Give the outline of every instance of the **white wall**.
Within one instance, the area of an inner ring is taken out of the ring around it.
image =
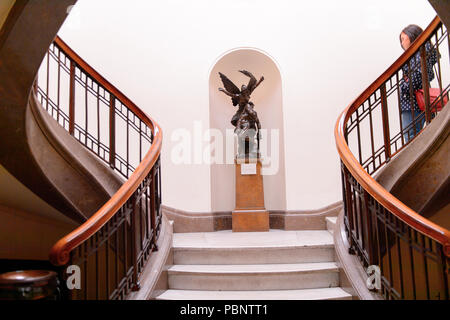
[[[425,28],[436,14],[426,0],[384,0],[372,1],[350,0],[345,1],[325,0],[321,1],[257,0],[178,0],[160,1],[138,0],[79,0],[59,35],[96,69],[161,124],[164,131],[163,160],[163,201],[165,205],[190,211],[211,211],[210,169],[208,164],[175,165],[171,161],[171,149],[177,144],[170,139],[175,129],[184,128],[193,133],[195,121],[199,121],[205,131],[209,125],[209,72],[219,57],[234,48],[251,47],[267,52],[277,62],[281,70],[286,162],[286,201],[288,210],[320,208],[341,199],[339,162],[334,142],[333,129],[339,113],[402,53],[398,38],[401,29],[412,22]]]

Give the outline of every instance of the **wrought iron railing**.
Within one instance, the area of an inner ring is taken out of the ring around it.
[[[108,165],[126,181],[111,199],[81,226],[55,244],[50,254],[50,261],[57,266],[62,266],[61,276],[63,285],[68,278],[67,267],[73,266],[80,271],[80,288],[71,290],[65,287],[65,297],[69,299],[125,299],[131,290],[139,290],[139,277],[152,251],[157,250],[156,244],[160,230],[162,216],[161,205],[161,171],[160,156],[162,133],[159,126],[118,90],[93,69],[60,39],[56,38],[43,61],[35,88],[38,99],[51,116],[76,139]]]
[[[428,27],[400,58],[357,98],[342,114],[338,120],[335,130],[337,148],[341,159],[343,196],[344,200],[344,224],[350,246],[349,252],[358,256],[364,267],[371,265],[379,266],[381,273],[381,288],[379,293],[387,299],[449,299],[449,282],[450,232],[419,215],[393,196],[374,180],[372,175],[389,162],[391,158],[412,141],[422,128],[421,123],[430,123],[438,112],[437,106],[448,100],[449,90],[449,35],[437,16]],[[405,79],[411,79],[411,73],[420,70],[422,83],[425,94],[425,112],[416,113],[412,110],[413,122],[404,129],[401,119],[401,87],[406,85],[410,93],[410,104],[414,105],[414,93],[412,89],[412,81],[406,82]],[[437,99],[432,101],[428,93],[430,86],[439,88],[441,93]],[[434,64],[433,81],[430,85],[429,71],[432,58],[438,60]],[[414,59],[420,59],[420,64],[414,63]],[[403,70],[408,70],[407,74],[403,74]]]

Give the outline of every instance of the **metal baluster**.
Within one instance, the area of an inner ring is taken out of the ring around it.
[[[83,289],[85,294],[84,295],[84,300],[88,300],[88,258],[87,251],[88,253],[88,243],[87,241],[83,243],[84,253],[83,251],[84,269],[84,287]]]
[[[47,80],[46,87],[46,97],[47,95],[46,104],[46,109],[48,113],[49,107],[49,90],[50,66],[50,48],[47,52],[47,67],[46,82]]]
[[[97,151],[99,156],[101,157],[100,150],[101,146],[100,127],[100,93],[99,95],[100,86],[97,82],[97,90],[96,94],[97,102],[97,147],[98,145]]]
[[[132,252],[131,252],[133,267],[132,284],[131,291],[137,291],[140,289],[140,285],[138,281],[138,260],[137,262],[138,256],[138,252],[136,244],[137,240],[136,223],[136,215],[138,214],[137,205],[138,207],[137,190],[132,197],[131,204],[132,202],[132,212],[130,213],[131,217],[131,248]]]
[[[99,300],[99,288],[100,284],[99,273],[99,260],[98,255],[99,247],[98,232],[96,232],[92,238],[94,243],[95,253],[95,274],[96,282],[95,280],[96,286],[95,290],[96,292],[96,300]]]
[[[411,59],[408,62],[408,79],[410,98],[410,106],[412,117],[412,122],[407,126],[408,142],[412,139],[411,134],[410,136],[411,129],[413,129],[413,137],[417,134],[416,130],[415,119],[416,118],[415,111],[415,102],[414,104],[415,98],[415,94],[413,90],[412,82]]]
[[[353,204],[351,196],[351,184],[350,186],[347,170],[345,166],[343,166],[343,174],[345,181],[345,198],[347,211],[346,212],[348,220],[349,226],[349,236],[348,234],[350,247],[349,248],[349,254],[355,254],[355,247],[353,236],[354,225],[353,216]]]
[[[352,200],[354,216],[354,220],[355,224],[354,225],[355,229],[356,243],[357,244],[356,249],[359,256],[361,255],[360,248],[359,250],[360,232],[360,212],[357,207],[357,199],[354,185],[352,185]]]
[[[422,247],[421,249],[424,266],[424,268],[426,288],[427,299],[429,300],[430,298],[430,287],[429,282],[428,267],[426,254],[427,248],[426,243],[426,239],[424,235],[422,234],[420,234],[421,237]]]
[[[402,113],[401,106],[401,100],[400,96],[401,92],[400,87],[399,72],[396,72],[397,91],[398,105],[399,114],[400,134],[402,145],[403,146],[405,145],[404,136],[403,132],[404,132],[401,113]]]
[[[126,124],[126,171],[126,176],[129,177],[130,175],[129,170],[130,172],[129,165],[130,167],[129,158],[129,129],[130,131],[129,124],[129,110],[127,107]],[[122,104],[121,107],[122,109]]]
[[[88,147],[88,145],[87,143],[89,131],[88,130],[88,90],[88,76],[89,75],[85,74],[85,80],[84,84],[85,88],[85,146]]]
[[[119,248],[120,248],[119,241],[119,237],[120,223],[119,219],[116,218],[115,225],[116,223],[115,236],[115,281],[116,279],[115,287],[115,291],[117,291],[119,287],[119,253],[120,255]]]
[[[363,208],[366,218],[367,229],[368,247],[368,258],[369,265],[374,265],[378,263],[378,260],[376,256],[376,252],[374,248],[374,242],[373,235],[374,237],[373,226],[373,216],[370,209],[369,203],[369,199],[370,195],[363,189]]]
[[[116,101],[114,96],[110,92],[110,109],[109,116],[110,114],[109,123],[109,136],[110,143],[109,162],[110,165],[114,170],[115,166],[115,135],[116,131],[115,120],[115,107]]]
[[[60,111],[60,91],[61,73],[61,50],[58,49],[58,74],[57,79],[58,77],[57,86],[57,119],[56,119],[59,125]]]
[[[74,135],[75,123],[75,73],[76,69],[75,66],[75,62],[71,60],[70,63],[70,82],[69,103],[69,132],[73,137]]]
[[[151,220],[152,240],[152,247],[155,248],[156,246],[156,197],[155,176],[155,166],[151,169],[150,174],[151,178],[150,191],[151,211]]]
[[[437,261],[438,268],[439,272],[439,278],[440,290],[443,294],[443,299],[445,300],[449,300],[448,274],[448,271],[447,258],[444,251],[444,247],[440,243],[436,243]]]
[[[359,163],[362,163],[362,152],[361,143],[360,128],[359,124],[360,124],[359,120],[359,116],[358,112],[359,108],[357,108],[356,111],[356,120],[357,124],[356,125],[357,133],[358,151],[359,159]]]
[[[109,230],[110,222],[109,222],[105,224],[105,232],[106,236],[105,247],[105,263],[106,283],[106,299],[110,300],[110,292],[109,283],[110,279],[109,268],[109,239],[110,235]]]
[[[372,109],[372,105],[370,101],[370,99],[368,99],[369,107],[369,116],[370,132],[371,150],[372,152],[373,166],[375,170],[374,156],[375,158],[374,139],[373,126]],[[368,169],[367,171],[369,171]]]
[[[430,100],[429,91],[429,81],[427,67],[427,61],[425,44],[420,47],[421,66],[422,82],[422,87],[424,92],[425,108],[425,116],[427,124],[431,122]]]
[[[386,245],[386,252],[388,256],[388,260],[389,278],[389,295],[391,295],[394,284],[393,280],[392,263],[391,253],[390,248],[391,250],[389,239],[388,223],[390,223],[388,216],[391,213],[388,210],[383,207],[384,217],[384,230]]]
[[[388,109],[386,93],[386,85],[384,82],[380,89],[381,91],[381,108],[382,114],[383,128],[383,132],[384,142],[385,152],[386,162],[389,162],[391,157],[390,138],[389,122]]]
[[[395,230],[396,230],[395,234],[397,245],[398,262],[399,266],[400,277],[401,295],[401,299],[404,299],[405,296],[404,291],[403,272],[402,264],[401,249],[401,245],[400,238],[397,233],[401,233],[399,229],[403,227],[403,222],[400,222],[400,226],[397,224],[399,224],[399,220],[398,219],[394,217],[395,223]]]
[[[379,214],[379,210],[380,204],[376,201],[374,199],[373,215],[374,213],[375,234],[375,242],[377,245],[377,250],[378,264],[380,268],[380,276],[384,276],[383,256],[381,250],[381,245],[382,237],[380,236],[380,232],[379,227],[380,219],[378,215]],[[384,287],[384,285],[382,282],[382,287]]]
[[[415,301],[417,298],[416,288],[415,277],[414,263],[413,248],[413,238],[411,230],[411,229],[408,225],[408,240],[410,260],[411,273],[412,277],[413,293],[413,297]]]

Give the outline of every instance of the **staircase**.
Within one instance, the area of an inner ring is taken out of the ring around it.
[[[350,300],[352,296],[340,288],[339,268],[335,260],[335,253],[332,235],[327,230],[307,231],[292,231],[272,230],[258,233],[224,231],[208,233],[182,233],[174,234],[173,243],[173,265],[167,268],[169,289],[155,298],[159,300],[316,300]]]

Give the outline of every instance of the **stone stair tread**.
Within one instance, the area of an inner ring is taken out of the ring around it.
[[[263,274],[300,273],[309,273],[329,271],[334,271],[338,272],[339,268],[335,262],[326,262],[322,263],[318,262],[319,263],[308,263],[286,264],[254,264],[232,265],[174,265],[167,268],[169,274],[227,274],[250,274],[254,275]]]
[[[293,290],[276,290],[254,291],[214,291],[192,290],[167,290],[155,298],[159,300],[336,300],[342,300],[340,299],[351,300],[352,296],[339,287],[334,287],[330,288],[309,289]]]
[[[265,248],[269,249],[285,247],[334,247],[333,239],[329,232],[325,230],[291,231],[275,230],[271,230],[268,232],[234,232],[227,230],[225,231],[202,233],[175,233],[173,239],[173,247],[175,250],[180,249],[214,249],[218,248],[225,249]]]

